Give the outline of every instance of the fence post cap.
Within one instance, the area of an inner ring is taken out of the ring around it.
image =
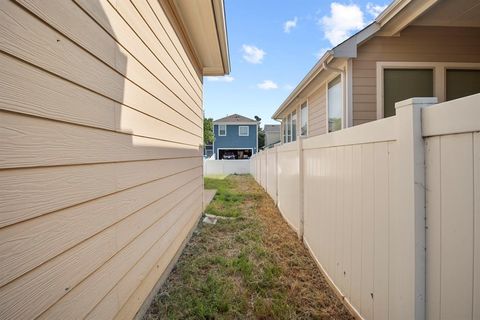
[[[438,98],[436,97],[413,97],[415,98],[411,98],[401,101],[395,103],[395,109],[399,109],[406,106],[413,105],[430,105],[438,103]]]

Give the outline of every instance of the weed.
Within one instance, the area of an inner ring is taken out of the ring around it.
[[[239,217],[233,220],[219,220],[216,225],[200,225],[185,249],[176,266],[171,273],[147,312],[145,319],[340,319],[353,319],[345,308],[330,289],[308,252],[298,240],[296,235],[281,218],[273,202],[250,176],[229,176],[224,179],[205,179],[205,187],[217,189],[217,194],[207,209],[208,214]]]

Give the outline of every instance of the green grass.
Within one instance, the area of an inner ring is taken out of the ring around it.
[[[298,241],[296,236],[281,219],[273,203],[250,176],[230,176],[222,180],[205,178],[205,187],[217,189],[218,193],[207,211],[226,216],[236,216],[238,219],[218,220],[217,225],[200,224],[169,277],[158,293],[145,317],[146,320],[161,319],[334,319],[352,319],[332,292],[324,293],[329,287],[323,282],[319,281],[319,271],[306,250]]]
[[[245,195],[235,190],[232,179],[220,179],[209,177],[204,178],[204,185],[205,189],[216,189],[217,191],[213,200],[206,209],[205,212],[211,214],[219,216],[232,217],[237,217],[242,213],[239,206],[245,198]]]

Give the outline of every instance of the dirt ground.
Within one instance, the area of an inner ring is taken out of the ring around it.
[[[329,286],[312,258],[295,233],[282,218],[271,198],[264,192],[251,176],[233,175],[223,179],[206,179],[205,184],[206,188],[216,188],[218,192],[206,212],[235,218],[227,220],[220,220],[214,226],[200,223],[172,272],[152,303],[144,319],[260,319],[354,319],[340,301]]]

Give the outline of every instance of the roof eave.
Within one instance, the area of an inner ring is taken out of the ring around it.
[[[228,40],[225,13],[224,0],[202,0],[192,1],[187,3],[182,0],[163,0],[169,3],[175,13],[176,19],[181,25],[187,39],[192,48],[204,76],[222,76],[230,73],[230,65],[228,45]]]
[[[286,109],[289,105],[298,95],[315,77],[319,73],[323,70],[323,63],[330,61],[333,57],[333,50],[327,51],[308,73],[295,88],[286,99],[275,112],[272,117],[273,120],[279,120],[279,114]]]
[[[420,6],[418,10],[411,14],[405,19],[407,22],[399,25],[399,27],[393,28],[389,35],[395,34],[438,1],[439,0],[427,0],[423,2],[412,0],[396,0],[391,4],[376,18],[374,22],[324,54],[322,57],[274,113],[272,119],[276,120],[280,119],[279,115],[291,104],[315,77],[323,71],[323,64],[328,63],[332,60],[338,58],[346,58],[348,59],[357,57],[357,47],[374,36],[383,33],[382,28],[394,18],[412,2],[414,2],[413,7]]]

